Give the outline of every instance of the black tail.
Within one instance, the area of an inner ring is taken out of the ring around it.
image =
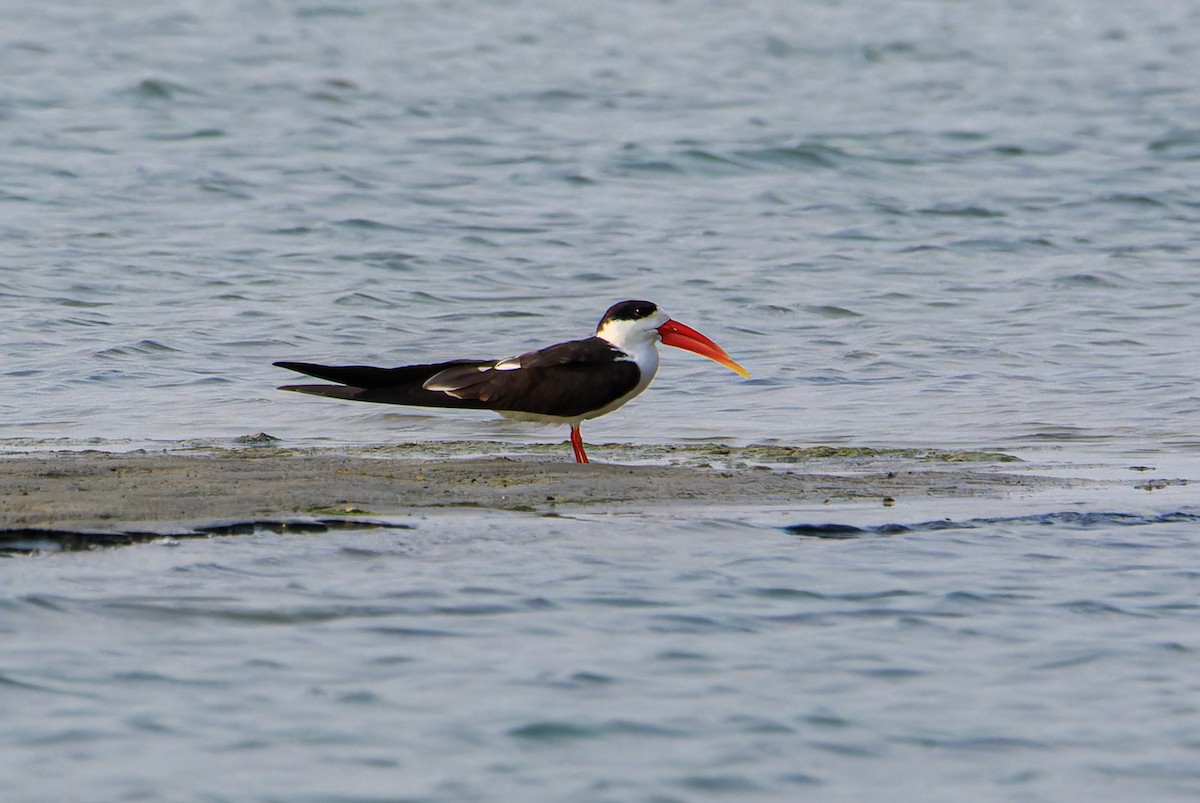
[[[433,407],[487,409],[486,405],[471,399],[459,399],[442,392],[428,391],[423,388],[424,381],[445,369],[474,365],[492,365],[490,361],[456,360],[443,363],[382,368],[369,366],[328,366],[310,363],[285,361],[275,362],[276,366],[340,384],[336,385],[285,385],[278,389],[315,395],[370,402]]]
[[[416,382],[422,383],[440,371],[453,367],[489,364],[483,361],[467,360],[457,360],[443,363],[383,368],[368,366],[328,366],[310,363],[282,361],[274,362],[276,366],[318,378],[360,388],[379,388]]]

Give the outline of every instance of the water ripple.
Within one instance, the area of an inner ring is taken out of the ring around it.
[[[864,537],[870,535],[891,535],[946,530],[992,528],[1000,526],[1052,526],[1083,530],[1096,530],[1114,527],[1133,527],[1163,524],[1200,522],[1200,515],[1185,510],[1158,514],[1135,514],[1131,513],[1063,511],[1020,516],[975,518],[959,520],[945,519],[908,524],[892,523],[866,527],[839,523],[799,523],[785,526],[781,529],[790,534],[813,538],[838,540]]]

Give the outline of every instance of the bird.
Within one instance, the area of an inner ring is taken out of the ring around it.
[[[718,362],[747,379],[750,374],[713,341],[692,328],[673,319],[651,301],[627,300],[612,305],[600,320],[594,335],[501,359],[463,359],[388,368],[361,365],[329,366],[306,362],[278,361],[273,365],[337,384],[282,385],[279,390],[358,401],[429,407],[491,410],[513,420],[570,426],[570,439],[576,463],[589,463],[581,435],[581,422],[611,413],[642,393],[653,380],[659,365],[658,343],[690,351]]]

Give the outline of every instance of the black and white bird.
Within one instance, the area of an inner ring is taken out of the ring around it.
[[[690,351],[711,359],[748,378],[749,374],[712,340],[670,317],[649,301],[629,300],[615,304],[605,313],[592,337],[560,343],[501,360],[458,359],[446,362],[386,368],[363,366],[329,366],[300,362],[280,361],[273,365],[340,384],[284,385],[281,390],[360,401],[444,408],[487,409],[514,420],[569,425],[576,463],[588,463],[580,431],[581,422],[611,413],[648,388],[658,369],[658,342]]]

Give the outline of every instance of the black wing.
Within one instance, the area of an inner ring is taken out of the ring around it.
[[[640,381],[640,369],[629,357],[606,341],[594,337],[563,343],[484,366],[467,364],[449,367],[426,380],[425,387],[463,401],[474,400],[489,409],[568,417],[579,416],[601,408],[632,391]]]
[[[277,366],[342,384],[336,385],[286,385],[279,389],[337,398],[404,405],[497,410],[572,417],[595,411],[631,392],[639,382],[640,370],[628,356],[604,340],[595,337],[559,344],[502,361],[459,360],[441,363],[385,368],[366,366],[328,366],[296,362],[275,362]]]

